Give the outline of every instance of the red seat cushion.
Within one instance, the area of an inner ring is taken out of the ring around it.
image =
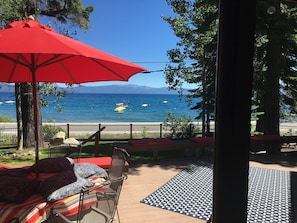
[[[128,143],[133,146],[146,146],[161,145],[172,144],[172,141],[170,139],[162,138],[158,138],[156,139],[140,139],[128,140]]]
[[[251,141],[258,142],[264,142],[262,143],[269,142],[280,142],[280,143],[285,141],[285,138],[281,136],[277,135],[259,135],[257,136],[251,136]]]
[[[0,164],[0,168],[11,168],[11,167],[6,165]]]
[[[207,144],[214,143],[214,138],[212,137],[195,137],[191,138],[192,141],[203,144]]]
[[[74,163],[92,163],[96,165],[105,169],[108,169],[110,166],[112,158],[110,157],[95,157],[91,158],[83,158],[73,159],[74,161]]]

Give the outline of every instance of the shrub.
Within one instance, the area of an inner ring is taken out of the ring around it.
[[[189,138],[193,136],[194,136],[195,128],[195,127],[191,120],[191,117],[188,117],[184,115],[182,115],[179,117],[175,116],[173,113],[169,112],[168,115],[168,116],[163,124],[163,129],[169,133],[166,133],[165,136],[172,139],[182,139]]]
[[[2,115],[0,115],[0,122],[13,122],[13,120],[9,117]]]
[[[147,137],[147,131],[148,129],[145,125],[142,130],[142,137],[145,138]]]
[[[44,139],[44,141],[50,141],[51,138],[57,133],[61,131],[65,131],[60,127],[59,127],[51,125],[44,125],[42,128],[43,135]]]

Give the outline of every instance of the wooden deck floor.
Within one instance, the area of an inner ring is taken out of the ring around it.
[[[121,223],[149,223],[147,222],[178,223],[182,222],[185,223],[195,222],[199,223],[206,222],[192,217],[191,217],[154,207],[140,203],[141,200],[156,190],[169,180],[189,164],[195,160],[193,159],[183,159],[179,160],[170,160],[145,163],[138,163],[132,164],[129,170],[128,179],[124,183],[120,198],[118,210],[119,210],[120,218]]]
[[[165,210],[140,203],[141,200],[159,188],[184,168],[195,160],[194,158],[181,158],[183,159],[178,159],[162,161],[149,161],[146,163],[130,163],[130,167],[127,180],[124,183],[120,199],[118,208],[120,216],[120,223],[154,223],[158,222],[167,223],[181,223],[179,222],[188,223],[205,223],[206,221]],[[273,157],[268,158],[264,155],[262,156],[255,156],[251,157],[250,166],[280,169],[297,172],[297,160],[295,156],[290,158],[288,157]],[[114,222],[118,222],[116,219]]]

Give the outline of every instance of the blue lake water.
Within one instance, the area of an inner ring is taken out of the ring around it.
[[[104,122],[163,122],[167,117],[168,112],[172,112],[174,115],[179,116],[183,114],[192,118],[193,122],[197,115],[197,111],[192,110],[188,107],[184,97],[181,98],[177,95],[134,94],[90,94],[68,93],[65,98],[61,99],[59,103],[63,108],[61,112],[59,112],[57,106],[52,103],[47,107],[42,107],[42,116],[43,122],[50,120],[54,122],[93,122],[97,123]],[[0,114],[10,117],[15,121],[15,114],[14,93],[8,93],[0,93]],[[114,111],[117,102],[124,102],[128,106],[124,112],[120,113]],[[147,103],[147,107],[143,105]]]

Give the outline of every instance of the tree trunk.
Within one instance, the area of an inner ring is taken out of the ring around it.
[[[205,103],[205,99],[203,96],[202,107],[202,136],[204,137],[206,133],[206,123],[205,116],[206,108]]]
[[[261,113],[257,115],[257,116],[258,119],[256,123],[256,127],[255,131],[260,133],[264,133],[265,125],[264,126],[264,121],[265,115],[263,114],[264,108],[263,100],[263,96],[261,97],[257,96],[257,101],[263,102],[261,103],[260,103],[259,107],[258,107],[256,112]]]
[[[212,104],[208,101],[210,100],[206,101],[209,102],[207,104],[208,110],[207,111],[206,124],[206,128],[207,136],[211,136],[210,129],[210,104]]]
[[[23,130],[22,117],[21,100],[21,84],[19,83],[15,83],[15,94],[16,106],[16,110],[17,128],[17,150],[22,150],[23,148]]]
[[[280,39],[278,35],[279,32],[276,31],[277,27],[274,27],[275,24],[272,20],[268,32],[268,37],[269,41],[267,45],[267,58],[268,68],[265,76],[264,89],[265,87],[264,104],[265,111],[264,126],[264,135],[279,135],[279,97],[280,99],[279,92],[279,86],[280,66],[281,54],[280,43]],[[278,14],[280,13],[280,8],[276,4],[276,11],[274,16],[276,20]],[[271,148],[271,153],[278,152],[280,148],[279,146],[276,148]]]
[[[31,148],[35,146],[35,136],[34,115],[34,99],[32,93],[32,87],[31,83],[22,83],[21,85],[22,93],[21,97],[22,111],[22,117],[24,133],[24,147],[27,148]],[[42,132],[41,120],[40,103],[39,104],[40,100],[39,89],[37,85],[37,93],[36,98],[37,102],[38,120],[39,131],[38,132],[39,137],[38,144],[42,146],[43,142],[42,136],[41,132]]]

